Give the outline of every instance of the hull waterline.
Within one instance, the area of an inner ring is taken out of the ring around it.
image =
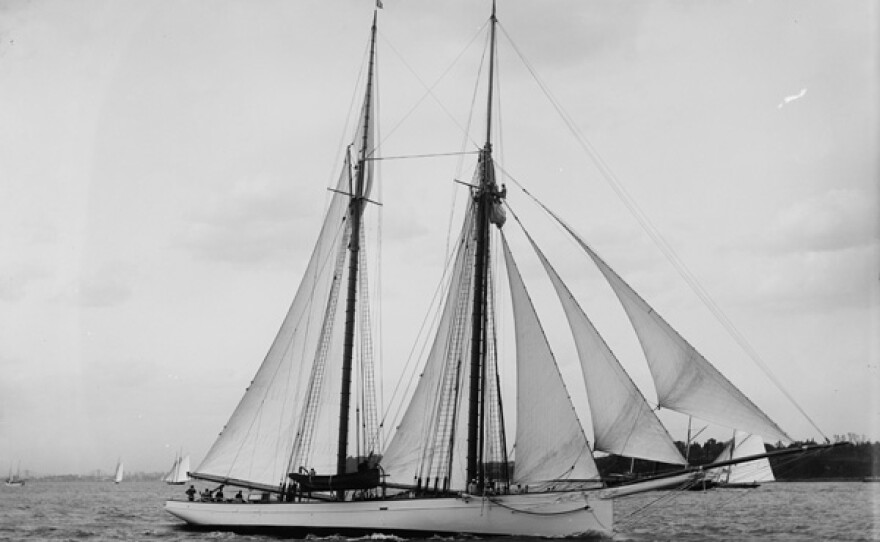
[[[610,535],[613,521],[613,500],[599,498],[596,492],[559,492],[551,493],[482,497],[465,495],[456,497],[334,502],[222,503],[212,502],[166,501],[166,511],[194,526],[237,531],[252,531],[267,530],[283,532],[357,534],[383,533],[404,534],[454,534],[543,536]]]

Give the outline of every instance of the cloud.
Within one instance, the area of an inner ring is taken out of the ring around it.
[[[133,291],[130,282],[133,277],[133,272],[129,266],[117,263],[105,265],[93,272],[84,274],[66,288],[59,298],[70,304],[82,307],[104,308],[122,305],[132,297]]]
[[[4,269],[0,270],[0,300],[8,302],[18,302],[25,298],[30,284],[34,282],[51,276],[51,273],[44,267],[32,263],[30,264],[22,264]]]
[[[791,102],[801,98],[807,93],[807,88],[802,88],[798,94],[786,96],[777,106],[778,110],[779,109]]]
[[[831,252],[866,246],[877,243],[880,238],[878,193],[869,194],[857,189],[833,189],[826,192],[798,201],[779,211],[770,227],[766,248],[775,251],[798,251]]]
[[[183,234],[181,244],[199,259],[232,262],[259,261],[273,259],[288,253],[299,244],[294,241],[302,230],[304,236],[314,234],[319,222],[311,219],[323,209],[323,205],[310,205],[301,197],[297,197],[290,185],[275,181],[258,180],[235,183],[229,190],[212,198],[190,223]],[[300,228],[304,223],[310,226]]]

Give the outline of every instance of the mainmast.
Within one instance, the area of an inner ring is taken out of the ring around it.
[[[375,9],[371,31],[369,63],[364,111],[362,122],[362,140],[356,168],[356,183],[350,196],[349,217],[351,232],[349,243],[349,266],[346,303],[343,358],[338,442],[337,475],[345,474],[348,452],[349,417],[350,403],[352,365],[354,350],[354,334],[356,322],[357,292],[362,215],[365,200],[364,191],[371,116],[372,93],[377,27],[377,14]],[[336,495],[341,501],[344,497],[344,490],[340,490]]]
[[[494,170],[491,153],[492,109],[494,78],[496,15],[494,0],[490,22],[490,53],[487,109],[486,142],[479,156],[479,185],[474,192],[476,211],[476,251],[474,267],[474,279],[472,319],[472,336],[469,393],[467,472],[468,484],[474,483],[478,492],[482,489],[484,481],[483,463],[482,456],[485,418],[484,395],[486,386],[485,365],[488,340],[487,333],[487,322],[488,272],[490,251],[489,240],[490,209],[495,199],[499,196],[494,179]]]

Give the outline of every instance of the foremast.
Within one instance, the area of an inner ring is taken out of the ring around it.
[[[473,194],[476,217],[474,270],[469,390],[467,449],[467,469],[466,473],[468,484],[473,484],[476,491],[481,492],[485,478],[483,455],[485,431],[486,398],[485,393],[488,379],[486,359],[488,350],[488,306],[490,245],[489,241],[490,215],[493,206],[502,195],[496,184],[492,156],[492,113],[497,20],[494,0],[490,20],[489,66],[487,102],[486,141],[480,152],[478,161],[479,185],[473,189]]]
[[[348,217],[351,232],[348,249],[349,257],[342,367],[338,440],[337,475],[342,475],[346,473],[348,451],[349,419],[353,359],[358,294],[357,290],[360,259],[360,243],[363,211],[365,202],[364,192],[370,129],[371,129],[371,112],[375,58],[375,49],[377,30],[377,12],[375,9],[371,30],[370,50],[365,102],[362,124],[362,139],[357,161],[355,183],[351,190]],[[344,490],[338,490],[337,499],[344,499]]]

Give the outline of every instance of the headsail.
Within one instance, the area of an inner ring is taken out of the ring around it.
[[[598,477],[598,471],[587,440],[570,399],[541,325],[506,241],[502,233],[502,242],[513,304],[516,334],[517,388],[517,418],[514,483],[528,484],[558,479],[589,479]]]
[[[557,218],[560,223],[574,238],[595,263],[614,291],[626,312],[639,339],[649,365],[657,393],[659,406],[687,414],[728,427],[742,429],[785,443],[791,442],[790,438],[762,411],[712,365],[656,312],[569,227]]]
[[[629,376],[533,239],[526,233],[531,244],[550,278],[565,312],[574,338],[586,386],[594,434],[594,449],[616,454],[673,464],[687,464],[669,435]]]

